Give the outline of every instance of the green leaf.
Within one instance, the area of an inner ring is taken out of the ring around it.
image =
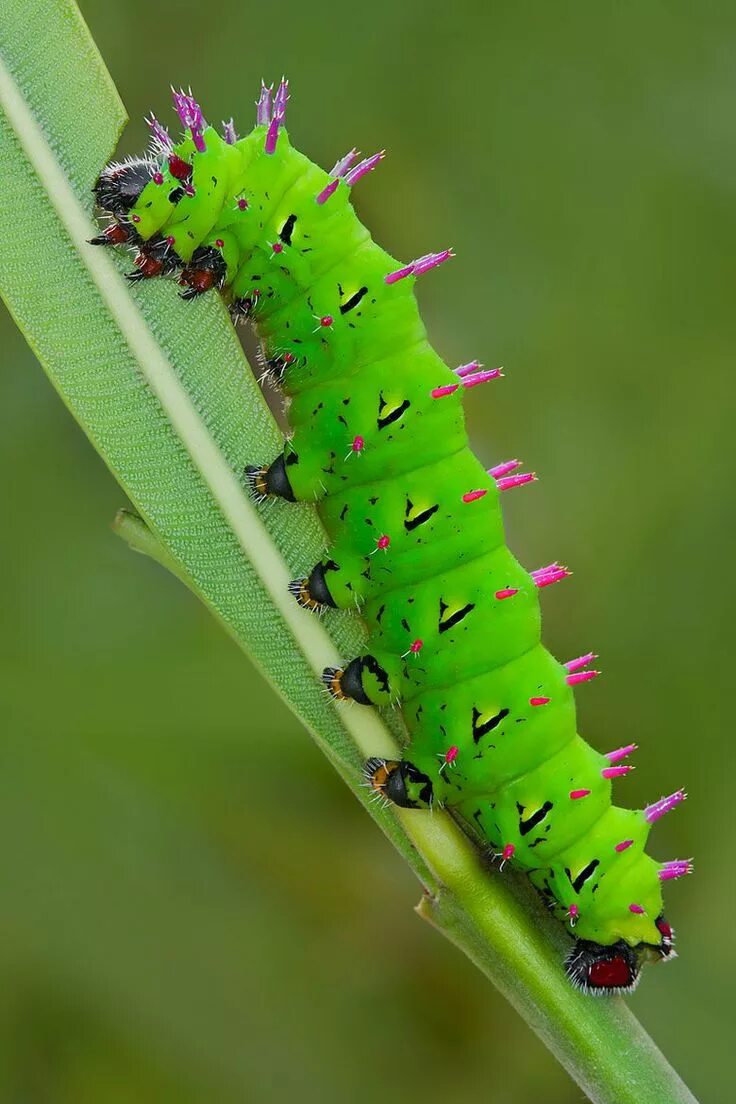
[[[335,706],[323,695],[318,676],[322,669],[358,652],[363,634],[359,619],[343,613],[320,620],[302,611],[287,595],[286,582],[312,566],[325,546],[321,526],[312,508],[275,503],[258,510],[243,491],[239,473],[245,463],[271,460],[279,448],[279,434],[241,352],[224,307],[212,296],[188,305],[179,301],[172,286],[162,281],[132,288],[121,278],[121,261],[86,243],[93,232],[90,188],[101,166],[110,158],[125,118],[121,103],[76,7],[68,0],[6,0],[0,18],[0,173],[4,184],[0,212],[0,290],[55,387],[146,523],[123,513],[116,527],[136,549],[151,554],[187,583],[255,662],[303,722],[361,801],[360,763],[367,754],[395,754],[400,725],[368,709]],[[565,936],[546,916],[524,880],[485,874],[475,848],[447,814],[370,810],[420,878],[426,891],[419,911],[465,951],[511,1000],[594,1102],[693,1101],[692,1097],[621,1000],[591,1001],[572,991],[560,967]]]

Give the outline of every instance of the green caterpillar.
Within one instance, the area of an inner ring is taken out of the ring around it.
[[[501,375],[474,362],[451,371],[428,344],[413,292],[416,277],[453,256],[449,249],[402,266],[374,243],[349,201],[353,185],[380,162],[382,153],[357,162],[354,149],[327,174],[291,147],[284,123],[289,88],[283,80],[275,95],[263,85],[253,132],[239,140],[230,121],[221,134],[206,124],[192,94],[174,93],[175,106],[187,134],[177,145],[152,116],[153,146],[147,157],[105,167],[95,187],[97,203],[115,219],[93,242],[136,248],[134,280],[178,271],[184,299],[220,288],[236,321],[249,319],[261,341],[266,370],[288,396],[292,435],[271,465],[245,469],[254,495],[315,502],[331,543],[329,552],[307,577],[291,584],[294,596],[305,608],[359,608],[371,635],[366,653],[323,676],[334,697],[379,706],[399,702],[410,738],[402,761],[368,760],[365,776],[377,795],[408,808],[452,807],[501,859],[524,869],[560,920],[578,936],[565,964],[572,983],[593,994],[633,990],[644,960],[673,957],[673,933],[663,914],[661,882],[689,873],[690,861],[656,862],[643,851],[652,822],[686,798],[682,789],[637,812],[611,805],[611,780],[632,768],[620,762],[636,749],[632,743],[604,756],[577,736],[573,686],[594,677],[591,654],[561,665],[540,643],[539,591],[569,574],[559,563],[527,573],[505,546],[499,494],[535,478],[512,461],[486,471],[468,447],[461,402],[463,391]]]

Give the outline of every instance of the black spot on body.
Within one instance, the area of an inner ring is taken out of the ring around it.
[[[379,431],[396,422],[405,412],[411,405],[410,401],[406,399],[384,416],[382,412],[386,409],[387,405],[382,392],[379,396],[377,426]]]
[[[575,892],[579,894],[585,883],[589,879],[600,864],[600,860],[594,859],[584,867],[574,880],[568,867],[565,871]]]
[[[473,707],[472,716],[472,728],[473,740],[477,744],[479,740],[489,732],[496,728],[509,713],[509,708],[501,709],[498,713],[487,721],[481,724],[478,723],[482,714],[476,707]]]
[[[348,313],[356,307],[367,292],[367,287],[362,287],[350,297],[346,303],[340,306],[340,312],[343,316]],[[342,289],[338,284],[340,296],[342,297],[343,293]]]
[[[426,522],[436,513],[439,508],[439,504],[435,504],[422,511],[413,518],[408,518],[413,508],[413,503],[407,498],[405,513],[404,527],[407,532],[411,532]]]
[[[284,224],[279,233],[279,238],[285,245],[290,246],[294,227],[297,220],[297,214],[290,214]]]
[[[444,620],[444,614],[448,607],[440,597],[440,608],[438,624],[438,630],[440,634],[444,633],[458,624],[475,608],[475,603],[469,603],[457,610],[448,618]]]
[[[525,809],[520,803],[516,803],[517,810],[519,814],[519,829],[522,837],[526,835],[542,822],[553,807],[553,803],[547,800],[536,812],[526,819],[522,819]]]

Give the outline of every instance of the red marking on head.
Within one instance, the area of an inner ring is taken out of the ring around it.
[[[509,843],[504,846],[502,851],[501,856],[503,862],[509,861],[513,856],[516,849],[514,844]]]
[[[476,489],[462,495],[462,502],[468,504],[482,498],[487,494],[487,489]]]
[[[189,179],[192,172],[192,167],[181,158],[174,154],[169,159],[169,171],[174,178],[183,181]]]
[[[615,845],[615,851],[620,853],[626,850],[635,842],[631,839],[627,839],[622,841]]]
[[[621,956],[616,955],[611,958],[598,960],[591,965],[588,971],[588,982],[591,987],[598,988],[625,988],[632,984],[634,977],[629,963]]]
[[[237,208],[241,211],[245,211],[248,207],[248,201],[244,198],[239,198],[237,202]]]
[[[220,249],[224,248],[225,243],[223,239],[219,238],[215,240],[215,246]]]
[[[320,326],[324,328],[330,328],[334,323],[334,318],[330,315],[325,315],[320,318]]]
[[[542,706],[548,704],[552,700],[548,697],[541,696],[539,697],[531,697],[529,700],[529,704],[534,707]]]
[[[416,654],[422,649],[424,645],[422,640],[418,638],[410,644],[409,651]],[[457,752],[457,748],[453,749]]]
[[[588,789],[578,789],[570,791],[569,796],[571,800],[575,800],[585,798],[592,792]]]
[[[387,549],[390,544],[390,537],[384,534],[380,536],[377,540],[376,544],[378,549],[383,550]]]
[[[454,745],[447,749],[444,755],[444,762],[450,766],[457,758],[459,752],[459,748]]]
[[[272,244],[272,250],[274,254],[281,254],[283,251],[283,244],[280,242],[276,242]]]
[[[164,181],[164,175],[158,171],[153,174],[152,178],[153,182],[157,185],[162,185]]]
[[[500,600],[501,600],[515,596],[518,592],[518,588],[505,588],[495,592],[495,597]]]

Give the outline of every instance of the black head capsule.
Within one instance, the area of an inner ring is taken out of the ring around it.
[[[120,163],[112,163],[104,168],[93,188],[97,204],[104,210],[119,217],[125,217],[136,202],[141,193],[158,169],[156,162],[145,158],[136,158]]]

